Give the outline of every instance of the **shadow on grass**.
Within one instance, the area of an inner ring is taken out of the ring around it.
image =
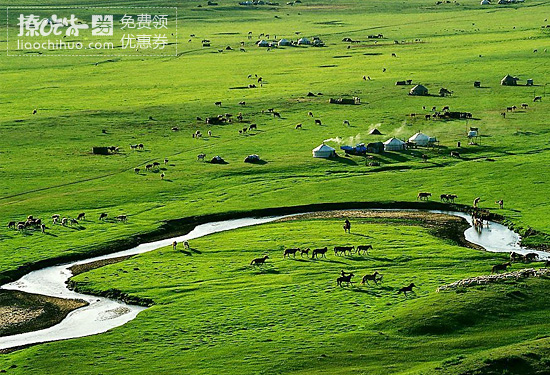
[[[202,254],[202,252],[198,250],[193,248],[189,248],[190,252],[192,252],[198,254]]]
[[[339,157],[331,158],[329,160],[337,162],[344,164],[351,165],[357,165],[357,162],[349,158],[343,157],[337,156]]]

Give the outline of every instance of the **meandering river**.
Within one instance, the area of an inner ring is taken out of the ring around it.
[[[145,307],[130,305],[111,299],[87,295],[72,291],[67,288],[67,282],[72,275],[70,268],[75,265],[85,264],[102,260],[144,253],[170,245],[174,241],[183,242],[215,233],[244,227],[272,222],[285,216],[272,217],[250,218],[214,222],[196,226],[192,231],[185,235],[159,241],[141,244],[133,248],[123,251],[70,263],[41,269],[31,272],[14,282],[3,285],[2,289],[15,290],[55,297],[79,299],[87,301],[89,305],[71,312],[61,323],[45,329],[9,336],[0,337],[0,349],[7,349],[27,345],[87,336],[105,332],[112,328],[120,326],[134,319]],[[429,211],[435,213],[442,213],[461,217],[467,220],[471,227],[464,232],[467,240],[482,247],[491,252],[507,252],[514,251],[519,253],[534,252],[538,253],[541,259],[547,259],[550,254],[520,247],[520,236],[503,225],[492,222],[480,232],[473,228],[471,218],[467,213],[440,211]]]

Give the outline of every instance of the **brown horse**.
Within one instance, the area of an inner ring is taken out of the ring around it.
[[[326,253],[328,250],[328,248],[327,247],[323,247],[325,248],[315,249],[312,252],[312,259],[317,258],[320,253],[321,257],[325,257],[326,259]]]
[[[379,284],[377,283],[382,280],[382,275],[379,274],[378,271],[373,272],[375,273],[368,275],[370,274],[363,276],[361,283],[363,286],[365,283],[369,284],[369,281],[373,281],[375,284]],[[377,276],[380,275],[380,277]]]
[[[507,268],[512,265],[510,264],[512,263],[508,262],[507,263],[495,265],[492,268],[492,272],[490,273],[497,273],[500,271],[507,271]]]
[[[290,255],[296,256],[296,252],[300,251],[300,249],[298,248],[291,248],[289,249],[285,249],[284,252],[283,258],[290,257]]]
[[[341,287],[342,287],[342,283],[346,282],[349,286],[352,283],[351,278],[355,275],[352,273],[348,274],[350,275],[342,276],[337,278],[337,285]]]
[[[418,287],[413,283],[412,283],[408,285],[408,286],[400,288],[397,294],[404,293],[405,297],[407,296],[407,292],[409,292],[416,293],[413,290],[414,287]]]

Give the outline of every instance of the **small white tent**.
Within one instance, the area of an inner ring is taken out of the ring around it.
[[[432,143],[434,138],[430,137],[425,134],[418,132],[409,138],[408,141],[415,144],[419,146],[427,146],[431,141]]]
[[[297,45],[310,45],[311,43],[312,42],[308,39],[304,37],[303,37],[299,39],[297,43],[299,44]]]
[[[395,138],[392,138],[384,142],[384,150],[387,151],[400,151],[405,149],[406,147],[406,143],[399,139]]]
[[[491,4],[489,0],[482,0],[480,4],[483,5],[489,5]]]
[[[270,45],[270,43],[264,40],[259,40],[261,41],[257,42],[258,47],[269,47]]]
[[[278,43],[279,46],[291,46],[292,44],[292,42],[290,40],[286,39],[281,39]]]
[[[326,145],[324,143],[312,150],[313,157],[316,158],[328,158],[332,157],[336,155],[335,150],[335,149],[331,147]]]

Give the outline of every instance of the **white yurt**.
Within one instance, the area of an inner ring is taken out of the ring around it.
[[[409,138],[408,141],[415,144],[419,146],[427,146],[432,138],[425,134],[424,133],[418,132]]]
[[[292,44],[292,42],[290,40],[286,39],[282,39],[278,42],[278,46],[291,46]]]
[[[308,39],[304,37],[303,37],[299,39],[297,43],[299,44],[297,45],[310,45],[311,43],[312,42]]]
[[[387,151],[400,151],[405,149],[406,147],[406,143],[399,139],[395,138],[392,138],[384,142],[384,150]]]
[[[335,149],[323,143],[323,144],[312,150],[312,153],[314,158],[328,158],[332,157],[336,155]]]
[[[490,5],[490,1],[488,0],[482,0],[480,4],[483,5]]]
[[[258,47],[269,47],[270,45],[270,43],[264,40],[259,40],[261,41],[257,42]]]

